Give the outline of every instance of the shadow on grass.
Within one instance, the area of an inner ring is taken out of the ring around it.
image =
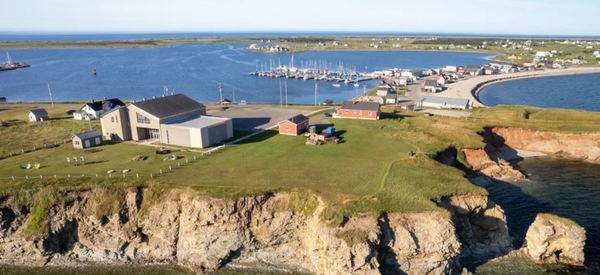
[[[398,112],[384,112],[380,114],[380,120],[395,120],[402,119],[406,117],[411,117],[413,116],[403,115]]]

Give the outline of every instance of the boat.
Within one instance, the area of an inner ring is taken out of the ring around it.
[[[337,88],[341,87],[341,85],[337,83],[333,83],[335,84],[332,84],[332,86]]]
[[[353,86],[357,88],[361,86],[360,85],[359,83],[354,83]]]

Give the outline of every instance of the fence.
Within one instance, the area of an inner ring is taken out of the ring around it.
[[[176,170],[181,169],[224,149],[232,145],[221,145],[205,152],[202,152],[198,155],[193,155],[184,159],[174,160],[169,160],[170,164],[162,167],[150,172],[138,173],[134,173],[126,169],[120,171],[114,170],[110,170],[105,174],[99,174],[95,173],[91,174],[42,174],[19,176],[0,177],[0,180],[8,181],[27,180],[61,179],[114,179],[123,178],[146,179],[152,179],[161,177]]]
[[[6,159],[12,157],[21,155],[45,149],[49,149],[57,147],[61,145],[71,143],[71,139],[65,139],[61,141],[57,141],[53,143],[47,143],[40,146],[34,146],[30,148],[22,148],[19,150],[10,152],[6,155],[0,156],[0,160]]]

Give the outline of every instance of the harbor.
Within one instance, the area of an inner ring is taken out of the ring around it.
[[[293,57],[288,65],[283,65],[279,62],[278,66],[274,66],[272,59],[268,66],[263,64],[260,69],[250,73],[250,75],[261,77],[276,78],[282,78],[308,80],[323,81],[333,82],[332,87],[340,87],[342,83],[345,84],[352,84],[355,88],[360,86],[360,82],[378,79],[381,78],[373,73],[361,72],[357,72],[356,68],[347,68],[341,63],[337,65],[318,60],[302,62],[298,67],[294,65],[294,58]]]
[[[6,62],[1,64],[0,65],[0,71],[7,71],[30,67],[30,65],[24,62],[13,62],[8,52],[6,54]]]

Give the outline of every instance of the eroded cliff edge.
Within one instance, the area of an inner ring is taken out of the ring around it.
[[[446,210],[420,213],[389,213],[378,215],[361,215],[350,217],[341,225],[332,225],[320,219],[324,204],[316,195],[313,202],[298,204],[299,195],[292,193],[281,193],[243,197],[234,199],[216,199],[177,191],[149,205],[145,202],[146,192],[143,188],[130,188],[122,192],[122,201],[112,214],[98,210],[104,194],[92,190],[66,192],[61,200],[48,208],[48,220],[40,234],[33,235],[25,234],[30,219],[34,218],[35,209],[19,204],[15,198],[9,196],[2,199],[0,233],[0,263],[27,265],[67,265],[87,263],[118,264],[178,264],[199,272],[211,271],[227,266],[243,267],[247,266],[309,272],[320,274],[377,274],[381,273],[446,274],[460,270],[461,262],[472,256],[495,256],[510,251],[510,241],[504,215],[501,209],[485,196],[459,196],[444,198],[437,203]]]

